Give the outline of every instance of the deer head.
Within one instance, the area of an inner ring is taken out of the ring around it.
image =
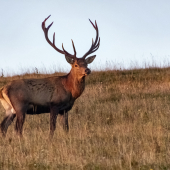
[[[42,28],[44,32],[45,36],[45,37],[47,41],[54,49],[60,53],[65,55],[66,61],[71,64],[72,67],[71,72],[76,75],[80,78],[81,78],[91,73],[91,70],[86,66],[91,63],[92,63],[96,56],[96,55],[91,56],[87,58],[86,57],[90,54],[94,52],[98,49],[100,44],[100,40],[98,28],[96,21],[95,20],[95,25],[89,20],[96,31],[96,38],[94,42],[92,38],[92,44],[89,50],[85,53],[83,57],[79,58],[76,57],[76,51],[73,40],[72,39],[72,44],[74,52],[74,54],[73,55],[67,52],[64,48],[63,43],[62,45],[62,49],[64,50],[61,50],[55,46],[55,32],[53,35],[53,42],[50,41],[48,37],[48,31],[51,26],[52,26],[53,22],[46,28],[45,25],[46,20],[51,16],[50,14],[42,23]]]

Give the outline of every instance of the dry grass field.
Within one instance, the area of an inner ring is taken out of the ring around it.
[[[110,70],[93,72],[86,80],[86,88],[81,97],[77,99],[72,110],[69,113],[70,132],[66,135],[60,123],[60,117],[57,118],[57,128],[52,142],[48,139],[49,131],[49,113],[35,116],[27,115],[24,126],[23,139],[18,138],[15,133],[14,126],[15,122],[9,127],[6,138],[0,137],[0,169],[5,170],[58,170],[148,170],[166,170],[170,169],[170,68],[149,68],[145,69],[121,70]],[[25,74],[21,76],[5,77],[0,77],[0,87],[12,80],[23,78],[41,78],[49,75],[35,74]],[[4,109],[0,105],[0,122],[5,115]]]

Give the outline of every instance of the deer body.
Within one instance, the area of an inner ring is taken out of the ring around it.
[[[98,49],[100,41],[100,38],[98,41],[98,28],[90,21],[97,32],[95,44],[92,40],[92,45],[89,51],[81,58],[77,58],[75,49],[73,41],[71,42],[73,43],[74,55],[69,54],[63,47],[63,51],[59,49],[55,46],[55,35],[53,38],[53,44],[48,38],[48,30],[52,24],[46,28],[45,26],[45,22],[49,17],[44,20],[42,26],[47,42],[56,50],[61,53],[65,55],[67,62],[71,64],[72,68],[69,74],[62,76],[56,76],[40,79],[28,79],[16,80],[11,82],[5,86],[0,90],[0,100],[2,104],[6,111],[6,116],[1,124],[1,130],[3,135],[5,135],[7,131],[9,125],[11,124],[15,117],[17,117],[16,124],[16,130],[19,135],[22,136],[22,129],[25,118],[25,114],[33,114],[50,113],[50,136],[52,137],[54,133],[56,126],[56,119],[58,114],[62,115],[63,127],[67,132],[69,130],[68,121],[68,112],[72,107],[76,99],[81,95],[85,88],[85,76],[91,73],[90,69],[87,68],[87,64],[91,63],[94,60],[95,56],[92,56],[85,59],[86,56]]]
[[[50,103],[54,103],[57,105],[61,105],[61,103],[67,103],[70,99],[75,100],[72,96],[71,92],[66,89],[65,88],[63,83],[65,78],[63,77],[51,77],[53,78],[37,79],[17,80],[12,82],[8,85],[2,90],[2,95],[7,94],[13,106],[20,104],[20,100],[21,101],[26,105],[28,106],[33,105],[49,107]]]

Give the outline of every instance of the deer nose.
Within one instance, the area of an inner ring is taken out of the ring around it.
[[[87,75],[91,73],[91,70],[87,68],[85,71],[85,72]]]

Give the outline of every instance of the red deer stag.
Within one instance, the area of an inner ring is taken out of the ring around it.
[[[96,31],[96,38],[94,42],[92,38],[92,44],[89,50],[85,53],[83,57],[79,58],[76,57],[76,49],[72,40],[73,51],[74,49],[74,55],[67,52],[64,48],[62,43],[62,50],[58,49],[55,45],[55,32],[53,38],[53,42],[50,41],[48,37],[48,31],[51,26],[53,22],[46,28],[45,23],[49,16],[42,23],[42,28],[44,32],[47,41],[54,49],[60,53],[65,55],[66,61],[71,64],[71,71],[67,75],[63,76],[56,76],[40,79],[29,79],[15,80],[1,88],[0,93],[0,99],[3,106],[6,111],[6,116],[3,120],[0,126],[3,135],[5,136],[9,125],[10,125],[16,116],[17,119],[15,128],[18,135],[22,136],[23,125],[25,118],[25,114],[33,114],[50,113],[50,136],[52,137],[54,133],[56,126],[56,118],[59,113],[62,117],[63,128],[67,131],[69,130],[68,121],[68,112],[72,107],[76,99],[81,95],[85,88],[85,76],[91,73],[91,70],[86,66],[91,63],[92,63],[96,56],[96,55],[91,56],[87,58],[86,57],[90,54],[94,52],[99,48],[100,42],[98,27],[96,21],[94,25],[90,20],[92,25]]]

